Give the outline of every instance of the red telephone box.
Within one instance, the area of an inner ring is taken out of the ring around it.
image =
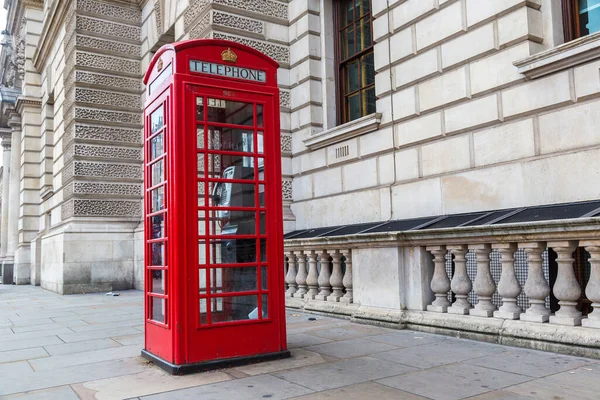
[[[267,56],[247,46],[220,40],[193,40],[163,46],[152,59],[144,79],[147,89],[144,136],[145,174],[145,348],[141,354],[174,374],[210,369],[290,356],[286,346],[283,268],[283,230],[279,117],[278,64]]]

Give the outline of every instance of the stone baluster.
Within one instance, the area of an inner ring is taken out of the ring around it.
[[[583,247],[590,253],[591,274],[585,290],[586,296],[592,303],[593,311],[589,314],[587,318],[582,320],[582,325],[586,327],[596,328],[600,328],[600,241],[596,240],[597,241],[587,241],[580,244]]]
[[[288,288],[286,292],[286,297],[291,297],[297,291],[296,276],[297,272],[296,267],[296,255],[292,250],[286,253],[288,260],[288,270],[286,278],[286,281],[288,285]]]
[[[519,248],[523,248],[527,255],[528,269],[528,276],[524,288],[525,293],[529,298],[530,307],[526,311],[520,315],[520,319],[524,321],[544,323],[548,321],[551,311],[545,306],[546,298],[550,293],[550,287],[544,276],[542,265],[543,262],[542,255],[546,248],[545,242],[534,242],[532,243],[519,243]]]
[[[477,266],[477,272],[474,284],[474,290],[478,297],[478,302],[473,309],[470,310],[470,315],[486,317],[492,317],[496,307],[492,302],[492,296],[495,292],[496,286],[490,271],[490,257],[491,247],[487,244],[478,244],[476,245],[469,245],[468,248],[474,252],[476,256]]]
[[[318,278],[317,259],[317,255],[315,251],[311,251],[308,255],[308,265],[309,265],[307,278],[306,281],[308,287],[308,291],[304,297],[310,299],[315,299],[315,297],[318,293]]]
[[[343,297],[344,293],[343,291],[344,289],[343,281],[344,275],[342,269],[342,254],[338,251],[340,250],[330,251],[332,259],[332,265],[333,265],[331,278],[330,279],[330,283],[333,290],[331,294],[328,296],[327,301],[332,302],[339,302],[339,299]]]
[[[328,296],[331,294],[331,289],[330,282],[331,272],[329,267],[330,261],[330,257],[329,253],[325,250],[319,255],[319,260],[321,268],[318,278],[318,282],[320,291],[319,292],[315,299],[323,301],[326,301]]]
[[[345,273],[343,279],[343,284],[345,288],[346,292],[344,296],[339,301],[344,303],[349,304],[353,302],[353,286],[352,267],[352,263],[351,250],[342,250],[342,253],[345,259],[345,264],[346,268]]]
[[[287,283],[287,275],[289,270],[288,265],[288,259],[287,255],[284,255],[283,259],[284,273],[284,288],[287,293],[289,287]]]
[[[573,326],[581,325],[582,315],[576,308],[579,299],[581,295],[581,288],[575,276],[573,265],[574,259],[572,255],[576,248],[576,241],[561,241],[559,242],[549,242],[548,247],[553,249],[557,254],[557,259],[558,269],[556,281],[553,287],[554,296],[558,299],[560,308],[554,315],[549,317],[549,322],[553,324]]]
[[[492,249],[496,250],[500,253],[502,267],[500,280],[498,284],[498,292],[502,298],[502,305],[499,310],[494,312],[494,317],[514,320],[519,319],[522,309],[517,304],[517,298],[520,294],[522,290],[515,274],[514,263],[514,254],[517,249],[516,244],[512,243],[497,243],[492,245]]]
[[[451,291],[455,294],[456,300],[447,310],[448,313],[463,315],[468,315],[471,308],[471,305],[468,300],[468,295],[472,288],[472,283],[467,273],[466,261],[466,254],[468,253],[468,249],[466,245],[456,245],[454,246],[447,246],[447,249],[451,251],[454,256],[454,262],[455,268],[451,283]]]
[[[436,299],[431,303],[433,304],[426,306],[428,311],[438,312],[442,313],[447,312],[447,310],[450,305],[448,298],[448,293],[450,290],[450,281],[447,275],[445,267],[445,256],[447,253],[445,246],[430,246],[425,249],[430,252],[434,257],[434,273],[432,278],[430,287],[435,294]]]
[[[299,289],[294,293],[293,297],[302,298],[306,295],[307,291],[307,285],[306,281],[307,279],[306,258],[306,254],[302,251],[298,251],[297,262],[298,271],[296,277],[296,283]]]

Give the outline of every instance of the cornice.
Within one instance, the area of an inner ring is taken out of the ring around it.
[[[41,108],[42,101],[38,98],[21,96],[17,98],[17,100],[15,106],[16,111],[20,114],[22,113],[23,109],[27,106],[39,108]]]
[[[42,71],[42,70],[60,29],[63,20],[72,1],[73,0],[60,0],[54,2],[51,9],[47,13],[44,21],[39,43],[34,53],[32,60],[35,67],[38,71]]]

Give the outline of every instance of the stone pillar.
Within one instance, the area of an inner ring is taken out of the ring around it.
[[[288,285],[288,288],[286,292],[286,297],[292,297],[297,290],[296,277],[297,270],[296,272],[296,257],[293,251],[286,252],[288,259],[288,270],[286,278],[286,281]]]
[[[344,296],[339,301],[344,303],[349,304],[353,302],[353,288],[352,255],[351,250],[342,250],[342,253],[345,259],[345,263],[346,269],[343,279],[343,284],[345,288],[346,292]]]
[[[427,306],[427,310],[429,311],[445,313],[450,305],[450,301],[448,299],[448,293],[451,287],[450,281],[447,275],[445,267],[445,257],[447,251],[445,246],[430,246],[426,248],[434,257],[434,273],[432,278],[430,287],[435,294],[436,299],[431,303],[433,304]]]
[[[471,305],[468,300],[468,295],[472,288],[472,283],[467,273],[466,261],[466,254],[468,253],[468,249],[466,245],[458,245],[454,246],[448,246],[447,249],[452,251],[454,255],[454,262],[455,268],[453,277],[451,281],[451,291],[455,294],[456,300],[448,309],[448,313],[463,315],[468,315],[471,308]]]
[[[8,199],[9,203],[7,223],[7,251],[2,268],[3,283],[13,283],[14,263],[14,257],[18,242],[18,229],[19,207],[20,201],[19,197],[21,146],[21,122],[18,114],[12,112],[9,123],[12,129],[10,169],[10,179]],[[10,278],[10,282],[6,281]]]
[[[330,283],[331,273],[329,263],[330,265],[330,257],[329,253],[324,249],[323,252],[319,255],[320,269],[318,278],[319,292],[315,299],[323,301],[326,301],[328,296],[331,294],[331,287]]]
[[[491,300],[496,288],[493,278],[490,271],[490,257],[491,247],[487,244],[478,244],[476,245],[469,245],[469,250],[475,251],[477,263],[477,273],[474,285],[475,292],[478,296],[478,302],[474,309],[470,309],[470,315],[486,317],[492,317],[496,307]]]
[[[586,296],[592,303],[593,311],[589,314],[587,318],[582,320],[582,325],[586,327],[600,328],[600,241],[586,241],[579,244],[587,250],[590,254],[591,274],[585,290]]]
[[[516,244],[512,243],[498,243],[492,245],[492,248],[497,250],[500,254],[501,258],[502,268],[501,277],[498,286],[498,291],[502,298],[502,305],[499,310],[494,312],[494,317],[506,319],[519,319],[522,310],[517,304],[517,298],[521,292],[521,287],[516,277],[514,267],[514,254],[517,249]]]
[[[581,288],[576,278],[573,267],[574,259],[572,255],[577,246],[576,241],[562,241],[558,242],[549,242],[548,247],[553,249],[557,254],[558,271],[556,281],[553,287],[554,296],[559,300],[559,310],[552,316],[550,316],[549,322],[555,324],[573,326],[581,325],[582,315],[576,308],[579,299],[581,295]]]
[[[519,248],[523,248],[527,254],[528,266],[528,275],[524,290],[529,299],[530,306],[525,313],[521,314],[520,319],[524,321],[544,323],[548,321],[551,311],[545,307],[545,299],[550,293],[550,287],[544,276],[542,265],[543,261],[541,254],[545,251],[546,247],[545,243],[541,242],[535,242],[533,243],[519,243]]]
[[[339,302],[339,299],[343,297],[344,293],[343,292],[344,289],[343,282],[344,275],[342,271],[342,254],[337,250],[330,252],[332,259],[332,265],[333,265],[331,278],[330,279],[330,283],[333,290],[332,293],[328,296],[327,300],[331,302]]]
[[[309,265],[307,278],[306,282],[308,287],[308,291],[304,298],[314,299],[318,292],[318,278],[317,259],[317,255],[315,251],[311,251],[308,255],[308,265]]]
[[[306,281],[307,277],[306,262],[306,256],[303,251],[299,251],[298,254],[297,261],[298,271],[296,277],[296,283],[299,289],[294,293],[293,297],[303,298],[307,292],[307,286]]]
[[[2,156],[4,170],[2,180],[2,201],[0,235],[0,263],[6,257],[8,240],[7,232],[8,224],[9,198],[10,174],[10,153],[11,149],[10,132],[1,132],[3,153]],[[1,270],[1,263],[0,268]]]

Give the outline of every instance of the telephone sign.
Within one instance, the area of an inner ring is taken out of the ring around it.
[[[283,228],[277,63],[265,55],[249,47],[228,41],[205,39],[164,45],[153,58],[144,79],[147,89],[147,101],[145,107],[145,348],[141,354],[172,373],[178,374],[290,356],[286,346],[283,269]]]

